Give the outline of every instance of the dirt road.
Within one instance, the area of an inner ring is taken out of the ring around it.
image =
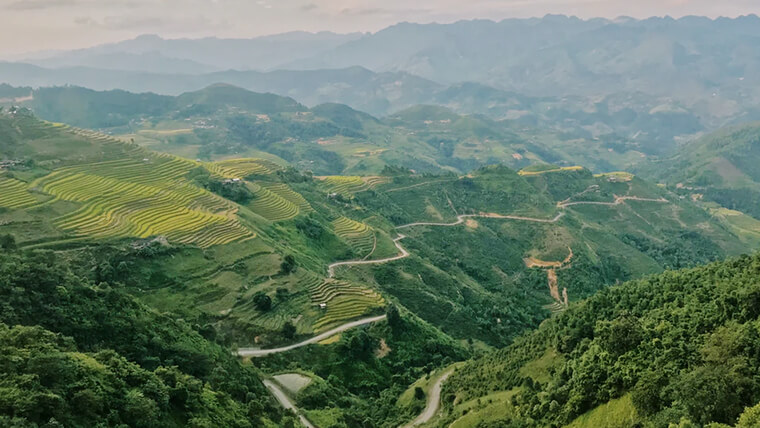
[[[402,428],[409,428],[423,424],[431,420],[439,410],[441,393],[443,384],[454,371],[454,367],[452,367],[443,374],[435,383],[429,392],[426,406],[423,412],[409,424],[402,426]]]
[[[451,227],[459,225],[465,222],[465,219],[472,218],[480,218],[503,219],[532,222],[545,223],[555,223],[565,215],[561,212],[551,219],[544,219],[518,216],[494,214],[470,214],[457,216],[457,221],[452,223],[419,222],[398,226],[395,229],[401,229],[419,226],[430,226]]]
[[[285,393],[285,392],[280,389],[278,385],[273,382],[269,380],[263,380],[263,383],[268,390],[273,394],[278,401],[285,409],[293,411],[299,418],[301,422],[305,427],[310,428],[316,428],[298,409],[295,405]]]
[[[408,257],[409,253],[401,246],[400,241],[407,236],[401,234],[393,240],[396,247],[400,252],[400,254],[396,256],[382,259],[370,260],[363,260],[347,261],[334,263],[328,266],[328,278],[333,278],[335,275],[334,268],[342,266],[367,265],[376,264],[380,264],[398,260]]]
[[[634,196],[616,196],[614,202],[603,202],[589,201],[567,202],[562,202],[558,203],[558,207],[562,208],[571,206],[582,205],[591,205],[612,206],[616,206],[621,204],[628,200],[648,202],[665,203],[669,203],[668,199],[661,198],[657,199],[636,197]]]

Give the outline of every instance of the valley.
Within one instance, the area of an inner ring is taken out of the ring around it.
[[[399,388],[443,356],[457,362],[509,343],[520,333],[571,307],[571,303],[594,293],[605,285],[656,272],[675,263],[706,261],[742,252],[748,245],[711,219],[703,209],[633,175],[593,175],[583,167],[531,167],[518,171],[501,166],[485,167],[463,175],[453,173],[421,174],[402,168],[386,168],[377,176],[314,176],[264,158],[229,157],[218,161],[191,160],[146,149],[128,140],[40,120],[24,109],[0,116],[7,158],[24,160],[5,168],[0,230],[25,251],[52,251],[75,263],[72,270],[92,280],[116,284],[135,300],[163,312],[177,314],[266,374],[275,373],[292,364],[319,380],[294,398],[263,382],[286,409],[297,403],[302,423],[322,427],[326,418],[346,418],[352,412],[371,411],[359,402],[396,414],[387,420],[426,422],[436,414],[445,376],[432,389],[424,411],[413,406],[399,412],[395,403],[381,400],[376,389],[351,381],[359,374],[398,373],[381,388]],[[301,397],[316,388],[350,396],[355,410]],[[329,362],[342,353],[355,359],[349,365],[372,364],[360,372],[334,371]],[[678,257],[652,251],[653,244],[688,252]],[[609,257],[623,248],[630,255],[624,259]],[[416,350],[437,343],[434,354]],[[673,232],[685,227],[693,229],[692,236]],[[389,350],[373,356],[380,342]],[[713,253],[695,252],[708,246]]]
[[[756,281],[760,266],[760,134],[757,84],[757,15],[728,18],[580,18],[551,14],[541,18],[420,24],[405,22],[370,33],[298,32],[246,39],[141,37],[79,50],[35,53],[0,67],[0,426],[18,427],[449,428],[691,428],[744,428],[760,426],[760,291]],[[261,13],[278,13],[288,5],[258,1]],[[357,22],[385,12],[343,10]],[[301,13],[328,13],[317,4],[303,6]],[[15,5],[7,13],[20,14],[28,7]]]

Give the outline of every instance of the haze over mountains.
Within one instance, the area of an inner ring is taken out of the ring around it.
[[[616,122],[632,121],[631,114],[689,115],[689,130],[668,137],[713,130],[730,123],[760,119],[760,56],[754,48],[760,41],[760,18],[754,15],[734,19],[722,18],[713,20],[701,17],[634,19],[627,18],[582,20],[563,16],[549,16],[539,19],[492,21],[463,21],[447,25],[402,23],[372,34],[292,33],[246,40],[224,39],[166,40],[156,36],[142,36],[132,40],[80,50],[31,55],[17,63],[0,63],[0,81],[17,86],[41,87],[70,84],[101,90],[116,89],[174,95],[200,89],[216,83],[228,83],[258,92],[270,92],[294,98],[309,106],[335,101],[374,115],[386,115],[416,104],[445,105],[460,113],[484,113],[496,118],[520,116],[550,99],[543,112],[550,116],[555,109],[585,116],[586,127],[602,133]],[[648,132],[644,129],[629,129],[627,137]],[[619,117],[611,120],[601,120],[593,114]],[[519,98],[528,96],[528,106]]]

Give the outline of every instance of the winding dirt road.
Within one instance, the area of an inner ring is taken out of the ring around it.
[[[386,315],[379,316],[361,319],[344,324],[328,331],[298,343],[278,348],[267,349],[249,348],[241,348],[237,351],[237,355],[244,357],[261,357],[277,353],[285,352],[322,341],[337,334],[356,327],[380,321],[386,319]]]
[[[310,428],[316,428],[298,409],[283,390],[279,388],[279,386],[273,382],[269,380],[263,380],[263,383],[268,390],[273,394],[278,401],[285,409],[290,410],[296,414],[299,418],[301,422],[305,427]]]
[[[402,426],[402,428],[409,428],[423,424],[431,420],[436,414],[440,406],[440,400],[443,384],[454,371],[454,367],[452,367],[443,374],[434,384],[429,393],[425,409],[421,414],[410,423]]]
[[[616,196],[614,202],[603,202],[589,201],[567,202],[562,202],[558,203],[558,207],[562,208],[570,206],[581,205],[591,205],[614,206],[620,205],[628,200],[648,202],[669,203],[668,199],[662,198],[657,199],[649,198],[644,198],[632,196]]]
[[[459,225],[465,222],[465,219],[472,218],[510,219],[511,220],[525,221],[541,223],[555,223],[565,215],[563,212],[559,212],[553,219],[543,219],[519,216],[492,214],[469,214],[457,216],[457,221],[452,223],[419,222],[397,226],[396,229],[401,229],[419,226],[432,226],[451,227]]]
[[[365,260],[347,261],[334,263],[328,266],[328,278],[333,278],[335,275],[335,267],[346,266],[363,265],[380,264],[395,261],[408,257],[410,255],[406,249],[401,246],[400,241],[407,236],[400,234],[393,241],[396,247],[400,251],[399,255],[383,259],[369,260]]]

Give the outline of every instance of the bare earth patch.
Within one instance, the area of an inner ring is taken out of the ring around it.
[[[379,348],[375,351],[375,355],[378,359],[382,359],[390,353],[392,349],[388,346],[385,340],[386,339],[381,338]]]
[[[476,221],[471,219],[467,219],[465,223],[466,227],[473,229],[477,229],[479,227],[479,223]]]
[[[547,271],[548,283],[551,295],[556,301],[561,302],[558,287],[558,280],[556,272],[554,269],[550,269]]]

